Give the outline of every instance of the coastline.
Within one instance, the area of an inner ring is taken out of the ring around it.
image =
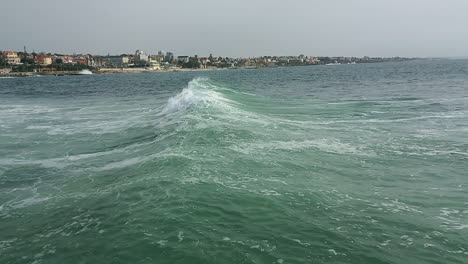
[[[173,68],[159,69],[137,68],[103,68],[92,70],[92,74],[114,74],[137,73],[143,73],[166,72],[207,71],[220,70],[248,69],[270,68],[285,67],[295,67],[314,66],[343,65],[348,65],[346,64],[308,64],[304,65],[275,66],[242,66],[221,68],[219,67],[195,68]],[[81,71],[75,70],[77,71],[56,71],[34,72],[5,72],[0,71],[0,78],[32,77],[37,76],[55,76],[78,75],[88,75],[80,73]],[[379,63],[386,63],[384,62],[376,62]],[[364,63],[356,63],[359,64],[366,64]]]
[[[104,68],[97,70],[90,71],[94,74],[114,74],[137,73],[144,73],[149,72],[147,73],[160,72],[173,72],[196,71],[202,71],[221,70],[225,70],[222,68],[207,68],[203,69],[197,68],[198,69],[188,68],[182,68],[162,69],[154,70],[150,69],[138,68]],[[78,75],[86,75],[84,74],[80,74],[81,71],[52,71],[48,72],[18,72],[0,73],[0,78],[24,77],[43,76],[55,76]]]

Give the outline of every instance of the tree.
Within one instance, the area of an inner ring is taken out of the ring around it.
[[[1,51],[0,52],[0,67],[6,67],[6,62]]]
[[[27,64],[35,64],[35,63],[34,59],[26,57],[23,57],[21,60],[22,63]]]
[[[199,58],[192,57],[190,59],[189,57],[189,62],[185,63],[182,64],[182,67],[185,68],[200,68],[200,63],[198,59]]]

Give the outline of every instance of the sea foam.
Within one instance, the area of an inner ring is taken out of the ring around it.
[[[220,93],[216,91],[217,87],[209,82],[209,78],[196,78],[189,82],[188,87],[183,89],[180,93],[168,99],[167,103],[162,112],[164,114],[169,114],[185,110],[195,105],[202,107],[208,107],[209,105],[221,107],[229,107],[229,103],[233,103],[232,101],[226,98]]]

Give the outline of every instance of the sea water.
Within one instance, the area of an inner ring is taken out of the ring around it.
[[[349,263],[468,263],[468,60],[426,60],[394,63],[231,70],[0,79],[0,263]]]

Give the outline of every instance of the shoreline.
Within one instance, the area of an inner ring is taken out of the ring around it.
[[[204,68],[177,68],[157,69],[135,68],[106,68],[96,69],[91,71],[93,75],[95,74],[99,75],[104,74],[115,74],[138,73],[144,73],[167,72],[178,72],[201,71],[226,70],[245,69],[260,69],[267,68],[290,67],[320,66],[328,66],[325,64],[309,64],[307,65],[276,66],[268,66],[264,67],[252,66],[235,67],[223,68],[214,67]],[[57,76],[80,75],[89,75],[80,73],[82,71],[58,71],[36,72],[0,72],[0,78],[32,77],[37,76]],[[356,63],[359,64],[368,64],[366,63]],[[342,65],[348,65],[346,64],[339,64]],[[378,62],[381,63],[386,63],[384,62]]]
[[[95,70],[91,71],[93,75],[95,74],[99,75],[104,74],[115,74],[138,73],[143,73],[166,72],[174,72],[197,71],[225,70],[222,68],[210,68],[200,69],[184,68],[164,69],[154,70],[150,69],[136,68],[125,68],[121,69],[115,68],[101,68],[103,69]],[[81,74],[80,71],[52,71],[48,72],[18,72],[0,73],[0,78],[28,77],[39,76],[57,76],[80,75],[88,75],[86,74]],[[233,69],[239,69],[237,68],[230,68]]]

